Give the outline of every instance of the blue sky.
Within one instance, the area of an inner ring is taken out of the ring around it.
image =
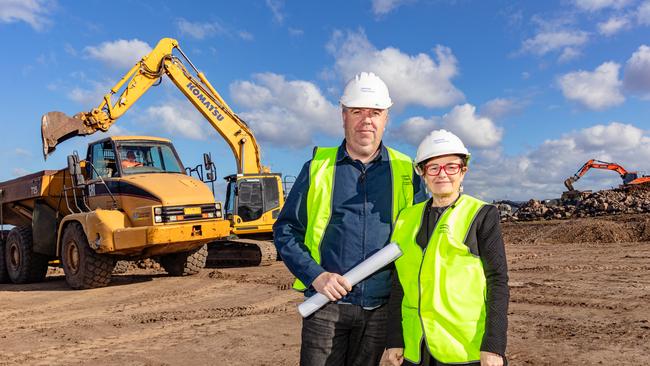
[[[487,199],[557,198],[564,189],[562,182],[590,158],[618,162],[629,170],[650,171],[650,0],[471,1],[467,0],[266,1],[197,1],[190,3],[158,1],[91,1],[0,0],[0,36],[3,42],[1,104],[0,181],[37,171],[65,167],[65,156],[75,149],[83,156],[86,143],[101,138],[102,134],[68,140],[45,163],[41,157],[40,115],[55,110],[71,115],[92,109],[129,68],[163,37],[172,37],[239,115],[249,123],[261,144],[264,164],[286,175],[296,175],[314,146],[339,145],[342,131],[338,99],[346,80],[359,71],[373,71],[387,82],[394,102],[384,142],[413,156],[418,142],[431,130],[444,127],[460,136],[473,154],[465,192]],[[168,80],[148,93],[110,129],[112,134],[144,134],[172,138],[186,166],[198,164],[203,152],[212,152],[220,177],[235,172],[235,163],[228,147]],[[592,171],[574,186],[579,189],[598,189],[617,186],[621,181],[614,172]]]

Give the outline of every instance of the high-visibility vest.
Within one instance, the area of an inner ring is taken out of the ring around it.
[[[331,216],[336,162],[338,147],[318,147],[310,164],[310,183],[307,198],[307,224],[304,241],[312,257],[317,263],[321,263],[320,245]],[[413,189],[413,168],[412,161],[408,156],[393,149],[386,147],[389,154],[392,188],[392,223],[396,220],[398,213],[403,209],[412,205],[414,196]],[[302,282],[296,279],[292,288],[303,292],[306,288]]]
[[[471,226],[478,212],[486,203],[467,195],[461,195],[456,202],[442,213],[425,250],[415,241],[423,220],[426,202],[418,204],[402,211],[396,223],[391,240],[399,244],[403,254],[395,263],[404,293],[402,304],[402,328],[405,347],[403,356],[409,361],[418,364],[421,360],[421,343],[424,338],[430,354],[437,360],[444,363],[466,363],[480,360],[480,346],[485,332],[486,310],[486,281],[482,263],[479,257],[471,253],[465,242]]]

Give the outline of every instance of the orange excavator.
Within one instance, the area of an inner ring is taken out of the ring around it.
[[[615,171],[620,175],[623,181],[623,186],[625,186],[646,183],[650,183],[650,176],[643,176],[639,177],[638,172],[632,172],[628,171],[618,164],[601,161],[599,160],[591,159],[584,164],[575,174],[564,181],[564,184],[569,191],[575,191],[573,184],[591,169],[603,169]]]

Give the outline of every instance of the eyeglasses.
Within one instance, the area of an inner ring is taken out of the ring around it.
[[[447,175],[454,175],[459,173],[464,164],[456,163],[448,163],[441,165],[437,164],[425,165],[422,169],[426,175],[431,176],[438,176],[443,169]]]

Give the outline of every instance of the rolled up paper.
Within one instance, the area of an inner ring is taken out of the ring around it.
[[[395,243],[391,243],[386,246],[359,264],[343,275],[350,283],[353,286],[357,284],[380,269],[394,261],[402,255],[401,248]],[[318,293],[305,300],[297,309],[303,318],[310,315],[331,301],[325,295]]]

